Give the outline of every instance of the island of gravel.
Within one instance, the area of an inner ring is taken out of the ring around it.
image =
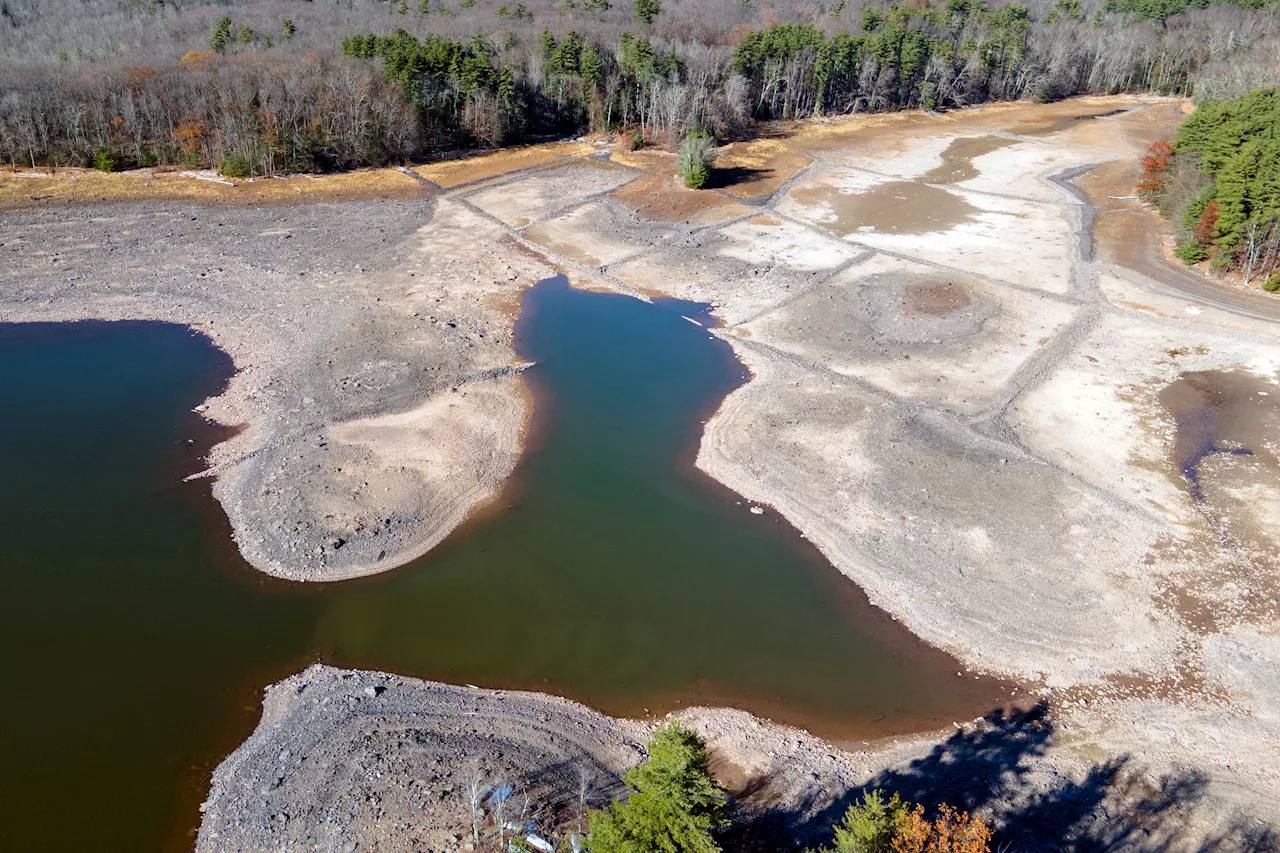
[[[987,721],[849,752],[733,711],[684,711],[742,783],[744,807],[804,827],[858,784],[907,781],[942,750],[988,754],[997,740],[1037,745],[1020,756],[1016,791],[935,770],[954,800],[976,785],[989,795],[969,805],[1016,822],[1044,795],[1110,772],[1106,790],[1133,806],[1170,792],[1165,813],[1185,844],[1256,837],[1280,811],[1280,604],[1280,452],[1280,311],[1263,296],[1218,286],[1167,265],[1156,221],[1132,196],[1137,154],[1175,127],[1184,105],[1174,100],[1115,98],[813,123],[784,137],[728,146],[720,163],[742,180],[714,191],[686,192],[672,180],[670,155],[572,143],[408,170],[391,197],[304,204],[111,203],[67,206],[35,196],[0,223],[0,320],[153,319],[190,324],[228,352],[240,370],[205,415],[242,431],[212,451],[209,472],[245,559],[271,575],[327,581],[385,570],[421,555],[496,494],[519,456],[529,409],[510,335],[521,291],[557,271],[580,286],[708,301],[751,376],[707,425],[697,465],[744,496],[779,511],[885,610],[972,669],[1040,684],[1053,718]],[[263,725],[217,772],[200,833],[200,849],[401,849],[458,844],[456,757],[466,754],[523,784],[546,779],[546,802],[558,803],[568,763],[587,762],[606,790],[637,756],[646,730],[559,700],[314,668],[269,690]],[[1217,405],[1220,447],[1252,451],[1188,456],[1179,411]],[[1076,809],[1083,834],[1120,808],[1105,796]],[[35,191],[42,179],[7,173],[0,200]]]

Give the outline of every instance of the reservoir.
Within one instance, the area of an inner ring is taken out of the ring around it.
[[[763,514],[692,467],[703,423],[747,376],[728,345],[710,334],[702,306],[573,290],[555,278],[527,292],[516,334],[536,408],[527,453],[500,499],[425,557],[384,575],[334,584],[296,584],[267,578],[240,560],[207,482],[183,483],[219,435],[190,410],[224,386],[234,368],[222,352],[184,327],[155,323],[0,324],[0,509],[8,533],[0,566],[4,592],[0,631],[7,688],[0,719],[0,821],[11,849],[85,853],[190,849],[209,772],[256,724],[262,687],[317,660],[459,683],[543,690],[576,698],[611,714],[643,716],[690,704],[730,704],[841,740],[932,728],[985,713],[1009,695],[1007,685],[963,675],[952,658],[925,646],[879,610],[770,508]]]

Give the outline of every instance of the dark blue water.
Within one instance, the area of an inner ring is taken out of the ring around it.
[[[325,586],[272,581],[246,567],[231,547],[227,526],[204,485],[182,484],[212,437],[189,410],[223,386],[232,366],[208,341],[180,327],[148,323],[0,325],[0,516],[7,521],[3,562],[4,618],[0,624],[7,688],[0,712],[0,820],[8,850],[77,852],[187,849],[212,763],[236,745],[256,721],[261,687],[317,659],[464,683],[547,689],[616,713],[656,712],[691,702],[730,703],[838,736],[919,729],[986,711],[999,686],[957,677],[955,661],[924,646],[866,602],[812,547],[771,513],[762,517],[691,466],[702,422],[744,375],[728,346],[680,315],[701,316],[698,307],[573,291],[561,279],[528,292],[517,335],[538,409],[531,447],[500,503],[420,561],[378,577]]]

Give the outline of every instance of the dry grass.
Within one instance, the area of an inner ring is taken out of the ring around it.
[[[610,156],[612,161],[621,165],[646,171],[671,178],[675,178],[675,165],[676,155],[657,149],[648,148],[634,151],[622,151],[615,149]]]
[[[235,205],[284,204],[299,202],[352,200],[389,197],[402,198],[429,194],[429,190],[410,176],[394,169],[374,169],[315,176],[311,175],[247,180],[206,180],[171,170],[142,169],[119,173],[105,173],[87,169],[69,168],[29,170],[0,168],[0,209],[17,209],[52,203],[179,201]]]
[[[749,142],[729,144],[720,149],[717,155],[715,182],[724,181],[723,187],[726,192],[736,197],[747,199],[761,198],[772,194],[798,172],[812,162],[811,158],[794,152],[786,142],[773,139],[760,139]]]
[[[451,189],[459,186],[493,178],[558,159],[582,158],[597,152],[597,148],[589,144],[573,142],[562,142],[509,149],[414,167],[414,172],[444,189]]]

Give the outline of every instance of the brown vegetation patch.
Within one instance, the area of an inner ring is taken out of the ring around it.
[[[712,224],[748,213],[749,209],[716,193],[687,189],[674,182],[655,176],[645,176],[613,192],[612,197],[644,217],[652,220],[694,222],[701,224]]]
[[[450,189],[466,184],[500,176],[565,157],[583,157],[595,152],[595,147],[581,143],[554,143],[514,149],[508,149],[415,167],[413,171],[444,189]]]
[[[675,177],[675,154],[655,149],[648,149],[625,151],[615,149],[610,156],[612,161],[621,165],[673,178]]]
[[[207,180],[177,171],[141,170],[119,173],[106,173],[88,169],[62,168],[52,171],[5,168],[0,173],[0,209],[18,209],[53,203],[180,201],[238,205],[281,204],[300,202],[360,200],[379,198],[408,198],[430,194],[430,190],[408,175],[394,169],[373,169],[323,175],[274,178]]]
[[[812,162],[811,158],[794,152],[784,143],[769,138],[750,142],[727,145],[719,150],[712,179],[714,184],[735,197],[747,199],[762,198],[774,193],[797,173]]]
[[[928,316],[947,316],[968,307],[971,303],[971,299],[966,288],[962,285],[947,281],[935,280],[917,282],[907,285],[904,294],[904,309],[908,317]]]

